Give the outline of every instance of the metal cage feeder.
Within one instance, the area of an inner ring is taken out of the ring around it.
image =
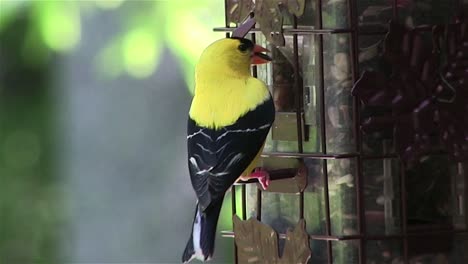
[[[468,263],[468,202],[468,120],[466,116],[468,101],[468,23],[460,11],[467,7],[461,1],[425,0],[300,0],[278,1],[225,0],[226,26],[215,30],[249,37],[254,42],[269,46],[274,59],[270,65],[253,67],[253,74],[267,83],[275,100],[276,120],[265,146],[261,165],[269,170],[273,181],[265,192],[252,181],[242,182],[232,188],[232,209],[234,230],[222,232],[225,237],[235,237],[235,263],[434,263]],[[245,20],[253,10],[255,17]],[[428,3],[430,8],[434,14],[428,15]]]

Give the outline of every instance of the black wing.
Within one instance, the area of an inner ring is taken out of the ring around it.
[[[223,199],[225,193],[250,164],[257,154],[263,145],[270,128],[274,120],[275,112],[273,101],[271,97],[266,101],[237,120],[235,124],[216,130],[198,126],[190,117],[188,123],[188,134],[187,138],[188,150],[188,162],[192,185],[197,195],[200,207],[203,211],[210,205],[213,200]]]

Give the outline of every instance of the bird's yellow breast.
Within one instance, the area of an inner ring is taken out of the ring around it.
[[[195,95],[193,99],[190,111],[190,117],[200,126],[217,129],[234,124],[238,118],[244,115],[249,111],[254,109],[270,97],[268,89],[263,82],[250,76],[246,78],[221,78],[217,79],[213,78],[208,81],[198,80],[195,89]]]

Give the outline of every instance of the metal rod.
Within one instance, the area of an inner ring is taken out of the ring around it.
[[[346,153],[334,154],[328,153],[330,154],[316,153],[307,153],[285,152],[265,152],[260,156],[265,157],[288,158],[294,158],[301,159],[299,158],[318,159],[328,159],[332,160],[337,159],[341,159],[354,158],[360,156],[362,160],[385,159],[391,159],[398,158],[399,154],[394,153],[382,154],[366,154],[368,155],[362,154],[361,156],[358,152]],[[437,151],[433,152],[427,153],[427,155],[447,155],[448,153],[441,151]]]
[[[403,240],[403,255],[404,263],[409,263],[408,241],[407,222],[407,203],[406,182],[405,169],[403,165],[403,163],[400,159],[400,174],[399,172],[400,180],[400,189],[401,217],[402,236]]]
[[[301,191],[299,197],[299,207],[300,213],[299,215],[300,219],[304,219],[304,191]]]
[[[366,160],[383,159],[395,159],[400,157],[399,154],[393,153],[390,153],[386,154],[369,154],[371,155],[362,154],[361,157],[362,160]],[[427,153],[428,156],[445,155],[449,154],[445,152],[440,151],[442,152],[433,152]]]
[[[267,153],[262,153],[261,157],[268,157],[289,158],[300,158],[321,159],[340,159],[356,157],[359,154],[355,153],[336,154],[314,153],[307,153],[285,152],[265,152]]]
[[[232,214],[233,216],[236,215],[236,186],[233,185],[231,188],[231,198]],[[234,239],[234,263],[238,263],[237,248],[237,246]],[[234,230],[234,225],[233,228]]]
[[[246,188],[248,188],[244,185],[242,185],[242,218],[243,220],[247,220],[247,199]],[[254,65],[252,68],[252,76],[256,78],[257,78],[258,74],[258,71],[257,66]],[[252,40],[253,43],[256,43],[255,34],[256,33],[251,33],[250,36]]]
[[[286,35],[298,34],[305,35],[317,35],[321,34],[326,35],[333,34],[350,33],[351,29],[347,28],[329,29],[318,29],[311,27],[303,27],[295,29],[285,27],[282,33]],[[365,30],[367,24],[360,25],[365,29],[360,32],[361,35],[383,35],[387,33],[387,30],[374,30],[376,29],[369,30]],[[213,31],[218,32],[227,32],[225,31],[231,32],[235,30],[235,28],[218,27],[213,29]],[[255,28],[250,30],[250,32],[261,32],[259,28]],[[382,27],[386,28],[388,26],[382,23]]]
[[[257,207],[256,205],[257,219],[259,221],[261,221],[262,209],[262,192],[258,187],[257,190]]]
[[[258,76],[258,70],[257,66],[254,65],[252,68],[252,73],[253,77],[257,78]],[[251,33],[251,38],[253,43],[256,43],[256,38],[255,33]]]
[[[365,236],[359,239],[358,249],[359,257],[359,263],[364,264],[367,262],[366,253],[366,226],[365,209],[363,195],[364,191],[362,167],[363,160],[362,157],[362,147],[360,125],[360,107],[358,98],[354,97],[353,100],[353,119],[354,125],[353,130],[355,141],[356,152],[361,154],[356,157],[355,178],[356,182],[355,182],[357,225],[359,234]],[[350,35],[351,66],[352,82],[355,83],[359,78],[359,62],[358,58],[359,54],[358,33],[359,29],[357,11],[357,0],[348,0],[348,16],[351,30]]]
[[[385,241],[392,240],[402,240],[405,236],[401,234],[389,235],[355,235],[339,236],[317,235],[311,235],[310,233],[309,237],[314,240],[327,241],[339,241],[360,240],[358,239],[369,240]],[[408,233],[406,237],[424,237],[433,238],[452,234],[463,235],[468,235],[468,229],[464,229],[462,230],[431,230],[420,232]],[[222,237],[235,237],[234,231],[222,231]],[[277,235],[281,239],[286,239],[286,234],[282,233]]]
[[[343,33],[347,33],[351,30],[347,28],[329,29],[316,29],[312,27],[308,27],[294,28],[283,27],[283,34],[291,35],[296,34],[330,34]],[[213,29],[216,32],[231,32],[235,30],[237,28],[221,27],[217,27]],[[261,32],[259,28],[254,28],[249,31],[252,32]]]
[[[398,0],[394,0],[392,1],[393,17],[394,21],[397,21],[398,19]]]
[[[331,237],[331,228],[330,209],[329,192],[328,179],[327,160],[323,160],[323,172],[324,188],[325,204],[326,224],[326,234]],[[332,246],[331,242],[329,240],[327,243],[327,249],[328,263],[333,263]]]
[[[467,227],[468,225],[468,216],[467,218],[468,207],[468,162],[461,162],[459,165],[458,170],[461,177],[461,179],[464,183],[463,193],[462,194],[462,198],[464,202],[464,208],[460,208],[462,211],[465,219],[464,220],[463,226]]]
[[[236,186],[233,185],[231,189],[232,200],[231,203],[232,209],[232,213],[234,216],[237,212],[236,211]]]
[[[294,87],[296,90],[295,102],[296,108],[297,135],[298,137],[298,152],[303,154],[303,141],[302,143],[303,136],[302,131],[303,133],[302,126],[302,98],[303,100],[302,91],[302,86],[299,82],[299,66],[298,43],[298,38],[297,34],[293,34],[293,54],[294,66],[293,64],[294,72]],[[294,15],[294,27],[297,27],[297,19]]]
[[[283,34],[288,35],[298,34],[305,35],[326,35],[333,34],[352,33],[353,29],[351,28],[322,29],[313,28],[304,26],[299,28],[289,28],[287,27],[283,28]],[[389,30],[373,29],[367,29],[369,24],[363,23],[357,25],[359,35],[385,35]],[[419,25],[411,29],[420,32],[424,32],[431,31],[433,25]],[[223,27],[217,27],[212,30],[218,32],[232,32],[237,28]],[[261,32],[259,28],[255,28],[250,30],[250,32]],[[380,24],[384,28],[388,28],[388,24]]]
[[[269,170],[270,181],[271,180],[272,181],[284,179],[287,179],[295,177],[298,173],[298,169],[294,168],[288,168],[284,169],[279,169]],[[251,178],[245,181],[240,180],[234,184],[238,185],[242,185],[252,183],[258,183],[258,180]]]
[[[241,188],[242,204],[241,203],[242,209],[242,219],[245,220],[247,219],[246,201],[246,185],[242,185]]]
[[[397,154],[389,153],[391,154],[387,154],[369,155],[361,155],[361,159],[364,160],[369,160],[380,159],[378,160],[387,159],[394,159],[399,157],[399,155]]]
[[[324,67],[324,59],[323,34],[318,34],[318,49],[319,76],[320,108],[321,136],[322,153],[323,155],[327,154],[326,141],[326,134],[325,101],[325,90]],[[328,181],[327,159],[324,159],[322,164],[323,166],[324,195],[325,209],[326,231],[326,236],[331,236],[331,230],[330,207]],[[318,20],[318,30],[323,30],[322,0],[317,0]],[[329,264],[333,263],[333,259],[332,246],[331,241],[327,241],[327,259]]]
[[[261,221],[262,205],[262,192],[258,187],[257,189],[257,196],[256,209],[257,215],[256,217],[258,221]],[[258,71],[257,66],[254,66],[253,69],[253,76],[256,77],[258,76]],[[251,38],[253,43],[256,43],[256,37],[255,33],[252,32],[251,34]],[[256,29],[251,29],[254,30]]]
[[[300,84],[299,79],[300,74],[299,63],[298,40],[298,35],[294,33],[293,38],[293,56],[294,66],[293,64],[294,72],[294,85],[296,94],[295,98],[296,118],[296,123],[298,142],[298,152],[303,154],[303,122],[302,118],[303,104],[303,97],[302,84]],[[299,200],[299,218],[302,219],[304,218],[304,193],[301,189]],[[297,27],[297,18],[295,15],[293,18],[293,26],[295,30]]]

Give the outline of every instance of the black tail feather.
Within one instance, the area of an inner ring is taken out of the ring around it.
[[[197,204],[190,237],[187,243],[186,247],[182,256],[182,262],[185,263],[190,262],[194,258],[201,259],[199,260],[206,261],[212,257],[214,250],[215,239],[217,224],[222,205],[222,201],[217,202],[213,202],[204,212],[200,212],[199,206],[197,202]],[[193,240],[194,237],[199,238],[198,243],[202,252],[197,252],[196,247]],[[201,233],[198,236],[197,231]]]
[[[195,213],[191,231],[190,236],[185,249],[182,256],[182,262],[185,263],[189,262],[193,257],[195,254],[195,252],[193,242],[193,231],[197,215],[198,209],[198,201],[197,204],[195,208]]]

